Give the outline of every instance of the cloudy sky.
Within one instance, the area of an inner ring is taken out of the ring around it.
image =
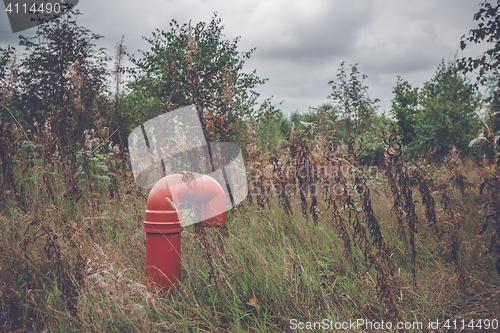
[[[341,61],[350,64],[358,63],[358,71],[369,76],[364,83],[368,86],[371,99],[380,98],[380,111],[389,111],[391,104],[392,90],[399,75],[415,87],[432,78],[441,59],[447,61],[466,56],[477,56],[485,50],[485,46],[468,47],[462,52],[459,47],[460,38],[477,25],[472,19],[483,0],[252,0],[105,0],[80,0],[76,8],[82,13],[78,20],[79,24],[105,37],[99,42],[99,46],[107,47],[109,55],[114,54],[116,45],[122,37],[129,53],[141,54],[137,50],[147,50],[150,46],[141,36],[149,37],[155,28],[168,31],[170,20],[175,19],[178,23],[209,21],[216,11],[221,18],[226,38],[231,39],[240,36],[240,51],[247,51],[256,46],[256,52],[246,64],[246,71],[257,70],[257,75],[270,80],[258,89],[264,98],[272,96],[275,103],[283,102],[280,107],[286,115],[297,110],[301,112],[326,102],[331,89],[327,83],[335,78]],[[34,35],[36,27],[17,34],[11,32],[6,12],[1,12],[0,17],[0,46],[17,45],[19,34],[26,36]]]

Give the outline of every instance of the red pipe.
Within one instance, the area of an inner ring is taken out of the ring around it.
[[[167,290],[180,279],[181,273],[181,239],[180,235],[183,229],[180,212],[177,208],[186,203],[192,203],[196,208],[201,208],[202,214],[200,218],[204,226],[220,227],[226,225],[226,199],[225,192],[217,181],[211,177],[206,175],[193,174],[194,178],[190,182],[183,180],[185,172],[179,172],[160,179],[151,190],[148,197],[144,223],[144,230],[146,234],[146,273],[150,282],[154,282],[165,290]]]

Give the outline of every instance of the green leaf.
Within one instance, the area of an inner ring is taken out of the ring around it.
[[[31,181],[35,183],[38,179],[38,177],[36,176],[32,176],[34,177],[29,177],[21,180],[24,182],[25,181]]]
[[[110,177],[106,176],[99,175],[93,174],[95,175],[91,175],[95,178],[108,181],[110,180]]]
[[[27,160],[23,163],[26,165],[31,163],[36,164],[40,166],[43,165],[43,160],[39,159],[31,159]]]
[[[31,146],[30,145],[26,143],[22,143],[20,148],[17,152],[17,153],[21,153],[23,151],[27,148]]]

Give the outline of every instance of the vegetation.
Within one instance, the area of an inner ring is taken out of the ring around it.
[[[431,148],[434,152],[436,157],[442,158],[454,147],[467,154],[469,150],[468,144],[477,134],[479,124],[475,112],[479,106],[478,102],[479,98],[472,90],[471,85],[459,70],[455,63],[444,64],[444,60],[438,68],[434,77],[429,81],[425,83],[422,89],[412,88],[410,84],[400,78],[394,90],[394,98],[391,113],[395,117],[402,132],[402,143],[410,150],[417,154],[427,153]]]
[[[93,40],[102,38],[77,25],[72,13],[39,27],[36,39],[22,38],[26,53],[20,57],[13,47],[0,50],[0,189],[0,331],[122,331],[291,332],[311,321],[311,332],[339,323],[362,319],[361,331],[370,331],[366,322],[377,323],[408,323],[400,331],[454,331],[455,319],[458,327],[492,330],[499,325],[500,258],[500,154],[497,104],[498,62],[468,59],[439,65],[435,75],[419,89],[399,77],[390,114],[377,115],[376,100],[371,100],[357,66],[341,63],[327,104],[287,117],[270,100],[257,104],[257,87],[266,81],[255,74],[244,74],[241,68],[252,52],[238,53],[238,40],[225,41],[219,19],[194,25],[171,23],[171,32],[155,31],[149,40],[152,49],[136,59],[132,54],[131,83],[123,87],[125,45],[118,43],[113,73],[106,72],[107,53],[94,47]],[[183,232],[182,281],[169,295],[148,286],[145,274],[145,237],[142,228],[147,192],[135,185],[124,140],[131,130],[146,120],[186,104],[196,104],[208,140],[235,141],[243,147],[249,187],[248,199],[229,213],[227,230],[187,226]],[[466,43],[490,36],[489,42],[497,42],[498,7],[484,3],[475,20],[490,20],[462,40]],[[482,66],[476,83],[469,82],[463,72]],[[482,84],[491,89],[482,94],[472,88]],[[496,57],[496,45],[486,55]],[[112,79],[117,86],[112,93],[109,87]],[[41,85],[53,88],[42,92]]]
[[[223,38],[222,27],[218,18],[214,16],[209,24],[201,22],[192,28],[188,23],[181,27],[174,20],[171,24],[171,32],[156,30],[151,38],[145,38],[151,45],[151,52],[143,52],[142,58],[130,57],[135,67],[130,69],[133,79],[130,85],[131,93],[126,97],[136,109],[141,111],[132,128],[162,113],[190,104],[196,104],[207,138],[211,141],[223,141],[236,140],[236,135],[245,129],[242,120],[253,119],[257,121],[262,117],[273,111],[269,99],[260,106],[255,102],[259,95],[254,88],[266,82],[253,72],[249,74],[242,72],[245,60],[249,59],[254,50],[239,54],[237,49],[239,40],[228,41]]]
[[[362,81],[368,77],[365,75],[360,75],[356,64],[352,66],[348,77],[347,75],[344,62],[341,62],[339,70],[336,80],[333,80],[328,83],[332,88],[332,93],[328,97],[332,99],[337,106],[337,112],[342,116],[345,123],[346,133],[345,141],[347,141],[351,135],[351,129],[355,138],[364,130],[369,126],[370,121],[376,113],[376,104],[378,99],[371,101],[367,95],[368,87],[362,85]]]

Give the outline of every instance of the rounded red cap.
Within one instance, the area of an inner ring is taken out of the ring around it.
[[[148,197],[144,223],[144,231],[150,233],[177,233],[183,231],[177,210],[175,207],[172,195],[168,185],[167,177],[164,177],[158,181],[151,190]]]

